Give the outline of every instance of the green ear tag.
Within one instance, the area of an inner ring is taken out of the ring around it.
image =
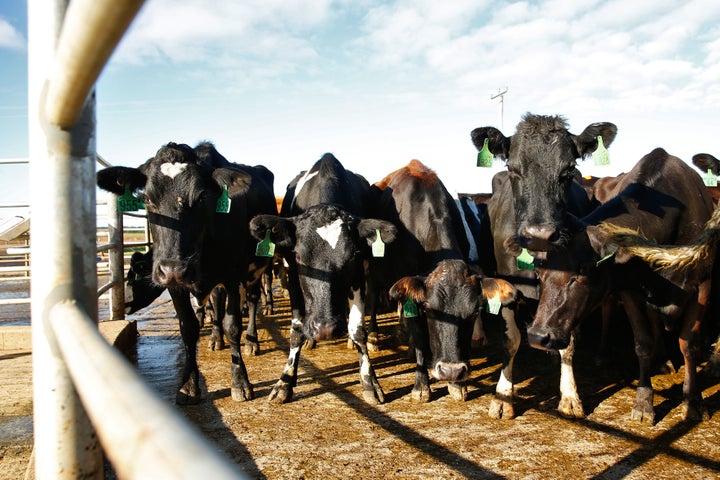
[[[381,235],[379,229],[376,229],[376,240],[372,244],[372,253],[373,257],[384,257],[385,249],[385,245],[381,238]]]
[[[230,210],[231,200],[228,195],[227,189],[227,185],[223,185],[223,191],[221,195],[217,201],[216,208],[216,213],[229,213]]]
[[[492,314],[496,315],[499,314],[502,304],[499,294],[496,295],[488,299],[487,304],[487,311]]]
[[[609,153],[605,147],[601,136],[597,136],[597,140],[598,144],[597,148],[592,154],[595,165],[601,166],[605,166],[610,164]]]
[[[477,167],[483,167],[488,168],[492,167],[492,164],[494,157],[493,153],[489,151],[488,144],[489,139],[485,137],[484,143],[482,149],[478,152],[477,159]]]
[[[135,282],[136,281],[138,281],[142,280],[142,276],[140,274],[136,273],[134,277]]]
[[[517,268],[520,270],[535,270],[534,261],[534,257],[530,254],[526,248],[523,248],[521,254],[516,258],[517,264]]]
[[[124,194],[118,197],[118,210],[121,212],[127,212],[138,211],[140,207],[144,208],[144,204],[137,199],[130,191],[129,187],[126,186]]]
[[[414,318],[419,316],[417,305],[409,296],[403,304],[403,316],[406,318]]]
[[[264,239],[257,244],[256,249],[255,255],[259,257],[274,257],[275,245],[271,240],[270,237],[270,230],[267,230]]]
[[[706,186],[711,187],[717,187],[718,185],[717,176],[713,174],[711,170],[709,168],[706,175],[703,175],[703,181]]]
[[[611,258],[615,255],[616,252],[613,252],[608,254],[596,262],[596,266],[598,266],[602,263]]]

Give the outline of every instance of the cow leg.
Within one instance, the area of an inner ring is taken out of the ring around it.
[[[700,353],[700,339],[701,327],[709,297],[710,289],[710,279],[699,285],[697,300],[690,303],[684,315],[684,320],[679,339],[679,346],[684,358],[685,374],[683,386],[683,394],[684,398],[683,411],[684,419],[696,421],[709,420],[709,415],[702,402],[702,396],[697,383],[697,359]]]
[[[411,400],[417,402],[429,402],[431,393],[429,383],[428,365],[431,358],[431,354],[429,344],[429,335],[426,322],[424,318],[415,318],[407,319],[401,313],[400,320],[402,325],[404,321],[409,328],[411,341],[414,346],[416,362],[415,375],[415,381],[411,395]]]
[[[304,328],[302,323],[298,320],[293,318],[291,326],[290,337],[290,349],[287,362],[279,379],[273,387],[268,397],[268,401],[280,404],[291,401],[293,396],[293,389],[296,384],[297,372],[300,356],[301,349],[305,340],[303,332]]]
[[[176,403],[180,405],[186,405],[199,403],[201,396],[199,388],[199,375],[197,361],[197,343],[199,339],[199,324],[190,300],[190,294],[185,290],[174,288],[169,288],[174,307],[178,316],[180,330],[185,352],[185,362],[182,374],[180,386],[176,394]]]
[[[205,311],[212,311],[212,328],[208,346],[209,350],[218,351],[225,348],[223,330],[223,321],[226,311],[226,304],[227,298],[224,286],[217,286],[211,293],[208,301],[205,307]]]
[[[379,287],[374,279],[368,278],[366,310],[369,314],[367,344],[369,351],[375,352],[379,351],[379,329],[377,323],[377,309],[379,301]]]
[[[631,414],[631,419],[637,421],[646,421],[653,425],[654,421],[653,391],[651,381],[651,370],[654,353],[655,340],[648,325],[648,320],[644,312],[644,300],[637,294],[630,292],[620,292],[628,318],[630,321],[634,336],[635,350],[639,365],[638,386],[636,392],[636,399]]]
[[[248,310],[248,321],[245,336],[245,341],[244,352],[248,355],[258,355],[260,350],[257,333],[257,312],[260,299],[261,285],[257,282],[246,285],[246,299]]]
[[[484,346],[487,340],[483,324],[482,315],[478,315],[474,321],[472,337],[472,345],[480,348]]]
[[[571,332],[570,341],[568,347],[559,351],[561,364],[560,381],[560,388],[561,398],[558,407],[559,413],[564,416],[574,418],[585,418],[584,409],[578,393],[574,375],[573,364],[573,360],[576,340],[574,332]]]
[[[506,323],[506,340],[504,347],[506,357],[501,370],[500,377],[497,384],[495,395],[491,401],[488,413],[491,418],[500,419],[509,419],[514,417],[514,396],[513,373],[514,358],[519,348],[521,340],[521,335],[515,320],[515,310],[512,308],[503,308],[501,314]]]
[[[370,404],[384,403],[384,393],[378,381],[370,360],[367,343],[366,331],[363,323],[364,319],[364,303],[362,297],[362,293],[359,288],[358,290],[353,290],[353,298],[350,302],[349,311],[348,333],[356,348],[359,356],[360,378],[364,399]]]
[[[272,271],[272,265],[269,265],[267,269],[263,272],[262,279],[262,287],[261,291],[263,296],[263,315],[268,316],[274,314],[274,301],[272,291],[272,282],[273,278]]]
[[[226,287],[228,305],[226,313],[222,321],[223,329],[230,345],[231,355],[231,396],[234,401],[244,401],[253,399],[254,395],[240,351],[240,344],[242,321],[239,286],[238,284],[231,284]]]
[[[288,294],[290,299],[291,309],[291,314],[293,323],[297,322],[302,325],[304,317],[304,299],[300,285],[298,273],[297,264],[294,258],[288,257],[287,261],[288,265]],[[308,349],[313,349],[315,346],[315,340],[309,338],[305,343]]]

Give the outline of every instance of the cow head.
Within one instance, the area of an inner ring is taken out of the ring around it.
[[[152,280],[153,250],[151,249],[146,253],[134,252],[130,260],[130,266],[128,270],[126,278],[125,297],[125,314],[132,314],[149,305],[165,291],[165,287],[155,284]]]
[[[251,179],[245,172],[224,168],[213,168],[199,163],[197,155],[191,147],[181,144],[169,143],[159,149],[156,155],[138,168],[112,167],[99,171],[97,175],[98,186],[103,189],[121,195],[128,189],[144,201],[154,242],[154,253],[152,279],[156,284],[169,287],[190,287],[200,280],[203,251],[203,240],[208,235],[212,235],[217,221],[216,216],[228,214],[215,213],[217,201],[226,186],[230,199],[241,197],[247,190]]]
[[[455,382],[465,380],[469,373],[469,363],[470,345],[474,323],[480,314],[485,299],[499,299],[502,304],[507,305],[515,301],[516,291],[512,285],[503,280],[487,278],[472,274],[463,260],[442,260],[429,275],[405,277],[397,281],[391,288],[389,293],[392,298],[402,303],[410,299],[419,307],[419,316],[408,320],[426,322],[432,356],[430,370],[435,379]]]
[[[285,218],[269,215],[255,216],[250,223],[251,234],[260,241],[269,233],[272,241],[279,247],[292,250],[298,269],[298,274],[305,304],[305,335],[312,339],[325,339],[341,334],[347,323],[349,294],[351,290],[363,290],[365,281],[363,261],[371,256],[371,245],[376,239],[376,232],[380,231],[381,238],[386,243],[392,242],[397,234],[396,227],[388,222],[375,219],[361,219],[334,205],[322,204],[308,208],[304,213],[293,217]]]
[[[536,348],[554,350],[568,348],[571,333],[578,323],[600,304],[608,290],[610,278],[609,268],[615,263],[625,263],[632,257],[616,250],[618,246],[607,243],[606,239],[596,227],[590,226],[573,231],[567,246],[549,251],[537,271],[540,281],[540,298],[535,316],[527,331],[529,344]]]
[[[479,151],[487,138],[490,152],[505,160],[510,177],[516,213],[517,233],[529,248],[545,249],[560,240],[562,227],[568,204],[568,192],[576,173],[577,160],[591,154],[598,146],[597,136],[602,137],[605,146],[609,146],[615,138],[617,127],[611,123],[596,123],[589,125],[579,136],[569,133],[566,121],[561,117],[526,114],[518,125],[515,135],[506,138],[499,130],[492,127],[482,127],[471,131],[471,139]]]

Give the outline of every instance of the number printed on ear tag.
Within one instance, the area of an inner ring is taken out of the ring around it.
[[[523,248],[521,254],[516,258],[517,264],[517,268],[520,270],[535,270],[534,261],[534,257],[530,254],[526,248]]]
[[[122,195],[118,197],[118,212],[129,212],[138,211],[141,207],[144,208],[144,204],[137,199],[130,191],[129,187],[125,187],[125,191]]]
[[[223,185],[223,191],[220,197],[218,198],[216,206],[216,212],[225,214],[229,213],[231,204],[231,200],[228,195],[227,189],[227,185]]]
[[[261,257],[273,257],[275,250],[275,244],[271,241],[270,236],[270,230],[266,230],[265,238],[259,242],[256,247],[256,256]]]
[[[406,318],[414,318],[419,316],[419,313],[417,305],[409,296],[403,304],[403,316]]]
[[[373,257],[384,257],[385,251],[385,245],[381,238],[380,230],[376,228],[376,240],[372,244],[372,253]]]
[[[477,166],[480,167],[490,168],[492,165],[494,157],[493,153],[489,151],[488,145],[489,139],[485,137],[484,143],[482,149],[478,152],[477,159]]]

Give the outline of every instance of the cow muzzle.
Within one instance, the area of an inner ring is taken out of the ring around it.
[[[440,361],[435,364],[435,366],[431,372],[434,378],[440,381],[444,381],[459,382],[467,379],[469,372],[469,366],[464,362],[446,362]]]
[[[528,342],[532,347],[543,350],[559,350],[567,348],[569,344],[569,339],[552,331],[552,330],[530,326],[527,331]]]
[[[184,264],[173,262],[161,262],[155,268],[153,276],[153,281],[158,284],[168,287],[189,286],[193,283],[190,278],[190,271]]]

